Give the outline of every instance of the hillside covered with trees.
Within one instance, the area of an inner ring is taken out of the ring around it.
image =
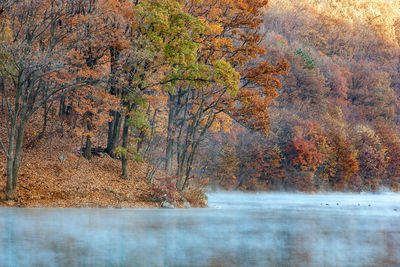
[[[271,133],[267,136],[235,126],[230,132],[212,135],[203,151],[223,151],[211,155],[199,166],[212,165],[202,170],[200,175],[209,175],[217,186],[247,190],[360,191],[378,191],[384,189],[399,190],[400,180],[399,98],[400,88],[399,77],[400,5],[398,1],[351,1],[347,0],[331,1],[303,0],[299,1],[271,0],[265,13],[263,46],[267,49],[266,60],[275,62],[285,58],[291,67],[289,73],[281,78],[282,87],[278,89],[278,96],[273,102],[270,109]]]
[[[0,176],[0,199],[4,205],[52,206],[156,206],[165,201],[179,205],[203,206],[206,202],[203,190],[208,187],[245,190],[357,191],[400,190],[400,130],[398,121],[400,84],[400,5],[397,1],[251,0],[162,0],[82,0],[0,1]]]

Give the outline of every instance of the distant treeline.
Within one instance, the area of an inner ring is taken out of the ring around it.
[[[270,134],[266,137],[239,127],[234,127],[229,131],[210,135],[208,143],[204,147],[204,157],[199,166],[198,176],[208,177],[213,184],[227,188],[238,188],[246,190],[302,190],[307,191],[330,190],[375,191],[383,187],[400,190],[400,134],[399,121],[400,67],[399,46],[400,36],[399,3],[394,1],[377,1],[369,3],[362,1],[322,1],[304,0],[300,1],[271,1],[265,17],[263,43],[267,50],[266,59],[272,62],[285,58],[291,67],[289,73],[281,79],[282,86],[279,90],[279,95],[272,103],[270,110],[271,118]]]

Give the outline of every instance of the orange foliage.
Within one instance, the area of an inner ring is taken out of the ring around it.
[[[298,167],[302,170],[310,170],[315,172],[319,165],[323,163],[323,155],[319,153],[314,143],[305,139],[301,137],[296,137],[293,141],[289,142],[287,148],[285,152],[288,154],[288,158],[294,165]]]

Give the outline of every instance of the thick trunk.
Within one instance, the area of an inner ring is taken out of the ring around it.
[[[113,120],[108,124],[108,132],[106,152],[112,157],[115,157],[114,150],[118,147],[119,143],[121,124],[122,119],[120,112],[116,111],[111,111],[111,115],[113,116]],[[118,95],[121,91],[115,85],[117,84],[115,75],[116,75],[118,56],[119,58],[119,51],[117,47],[111,45],[109,48],[110,49],[111,63],[111,69],[110,82],[109,80],[110,86],[110,94],[114,95]]]
[[[173,138],[168,137],[167,143],[166,154],[165,170],[169,172],[170,172],[172,168],[173,154],[173,150],[174,142]]]
[[[92,143],[89,135],[88,137],[87,135],[86,140],[86,146],[84,150],[84,157],[89,160],[92,158]]]
[[[14,143],[17,125],[16,126],[17,120],[17,115],[16,113],[19,107],[19,103],[17,98],[14,104],[17,108],[11,119],[11,128],[9,134],[9,138],[8,151],[6,167],[7,177],[7,181],[5,193],[6,193],[7,199],[11,199],[11,200],[15,199],[16,187],[15,189],[13,185],[14,183],[13,171],[14,159],[14,147],[15,143]],[[17,97],[19,97],[18,94]]]
[[[15,199],[16,193],[16,189],[13,185],[13,164],[14,158],[9,158],[11,157],[7,158],[7,166],[6,164],[7,178],[6,189],[5,194],[6,192],[7,199],[11,200]]]
[[[125,117],[123,129],[122,142],[122,146],[124,150],[124,153],[122,153],[121,161],[122,165],[122,178],[125,179],[129,180],[130,178],[129,168],[128,159],[128,155],[129,137],[129,125],[128,123],[129,119],[129,115],[126,115]]]
[[[59,116],[61,117],[66,114],[65,96],[61,96],[60,98],[59,107]]]
[[[18,133],[15,148],[14,160],[13,165],[13,184],[15,188],[16,186],[16,185],[18,177],[20,165],[20,158],[22,150],[23,140],[25,127],[25,123],[24,121],[19,125],[18,129]]]
[[[120,133],[121,125],[121,115],[118,111],[113,111],[113,119],[108,125],[108,131],[107,146],[106,151],[111,157],[112,155],[113,157],[115,148],[118,146]]]
[[[116,74],[116,72],[118,68],[118,60],[120,52],[118,48],[115,46],[110,46],[110,60],[111,65],[110,86],[110,93],[113,95],[117,95],[121,93],[121,91],[115,85],[117,84],[116,79],[117,79]]]
[[[18,132],[17,137],[14,148],[14,136],[10,136],[10,140],[9,151],[9,155],[7,159],[7,167],[6,165],[7,172],[7,176],[6,193],[7,199],[14,200],[16,199],[17,184],[20,166],[20,160],[22,149],[23,139],[25,127],[25,121],[22,121],[18,127]],[[16,130],[14,125],[14,130],[11,132],[15,135]],[[14,151],[14,153],[11,152]]]
[[[143,146],[144,140],[145,142],[146,132],[144,131],[140,131],[138,138],[137,147],[137,153],[139,153]]]

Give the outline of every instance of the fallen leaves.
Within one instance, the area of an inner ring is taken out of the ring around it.
[[[8,207],[12,206],[35,207],[159,207],[159,203],[155,202],[150,194],[150,189],[145,180],[146,163],[132,164],[130,171],[132,175],[132,180],[124,180],[120,178],[120,161],[107,156],[101,157],[95,157],[89,161],[82,157],[77,168],[78,157],[68,157],[61,168],[57,158],[59,154],[55,153],[51,158],[46,148],[47,140],[42,140],[38,146],[25,151],[20,176],[18,190],[19,197],[17,202],[5,201],[4,189],[6,185],[5,172],[5,158],[3,154],[0,155],[0,176],[0,206]],[[70,144],[65,145],[65,141],[58,140],[52,149],[54,151],[62,151],[56,146],[72,147],[73,140],[69,140]]]

